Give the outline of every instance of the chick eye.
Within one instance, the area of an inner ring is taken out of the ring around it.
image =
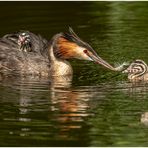
[[[84,54],[85,53],[89,52],[87,50],[83,50]]]

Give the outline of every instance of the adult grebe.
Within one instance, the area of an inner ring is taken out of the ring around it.
[[[75,58],[85,60],[94,61],[94,62],[102,65],[111,70],[118,71],[118,69],[113,67],[108,63],[98,56],[96,52],[94,51],[90,45],[83,41],[75,34],[71,28],[70,28],[68,33],[61,33],[54,35],[50,42],[49,42],[45,39],[39,35],[35,35],[35,34],[28,31],[21,31],[16,33],[8,34],[4,36],[0,39],[0,72],[4,74],[9,74],[30,75],[47,76],[51,75],[53,76],[68,75],[72,75],[73,72],[70,63],[66,60],[73,58]]]
[[[138,60],[136,60],[130,64],[128,68],[123,71],[123,73],[127,73],[128,75],[128,79],[131,81],[148,81],[148,65],[142,60],[136,59]]]

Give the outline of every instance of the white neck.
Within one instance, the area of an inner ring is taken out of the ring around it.
[[[65,60],[57,59],[54,54],[53,49],[53,47],[52,44],[49,50],[49,53],[51,65],[50,70],[51,75],[56,76],[71,75],[73,74],[73,71],[71,66],[69,62]]]

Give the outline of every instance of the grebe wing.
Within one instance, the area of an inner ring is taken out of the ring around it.
[[[42,64],[47,65],[49,64],[47,50],[48,45],[48,41],[39,35],[37,35],[28,31],[20,31],[18,32],[4,35],[1,39],[0,37],[0,72],[5,73],[9,72],[16,71],[19,73],[21,73],[18,71],[22,71],[23,68],[24,70],[25,71],[26,71],[25,66],[29,66],[36,67],[39,69],[37,65],[41,66]],[[27,43],[28,41],[31,48],[31,49],[29,52],[28,49],[25,53],[22,49],[21,51],[21,44],[19,44],[20,36],[23,37],[24,37],[25,34],[25,40],[27,36]],[[33,65],[35,66],[32,66]]]
[[[16,32],[15,33],[7,34],[2,37],[2,40],[5,40],[6,44],[9,44],[15,46],[16,50],[20,50],[21,52],[21,50],[29,53],[30,52],[34,52],[42,55],[46,57],[48,55],[47,52],[48,45],[48,41],[40,35],[37,35],[29,31],[22,31],[24,30]],[[1,45],[1,41],[0,43]]]

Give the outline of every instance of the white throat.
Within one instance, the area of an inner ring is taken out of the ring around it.
[[[53,47],[52,44],[49,50],[49,54],[51,62],[50,72],[52,76],[59,76],[68,75],[72,75],[73,73],[72,67],[71,66],[69,62],[68,61],[59,59],[55,57],[53,50]]]

